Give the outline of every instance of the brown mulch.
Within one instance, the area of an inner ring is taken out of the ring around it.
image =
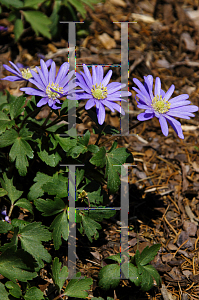
[[[178,300],[199,299],[199,201],[199,142],[198,138],[199,114],[190,120],[181,120],[185,139],[181,141],[170,126],[167,138],[162,134],[158,120],[154,119],[144,123],[133,131],[133,135],[124,137],[118,139],[119,146],[124,146],[130,150],[134,156],[135,166],[129,169],[129,254],[134,255],[137,248],[141,250],[155,243],[161,243],[162,247],[152,263],[160,273],[162,280],[162,288],[155,287],[147,293],[141,293],[124,280],[116,291],[109,293],[115,299],[129,299]],[[199,9],[197,1],[188,0],[182,1],[169,0],[155,1],[144,0],[140,1],[107,0],[103,3],[96,5],[94,11],[88,8],[89,34],[86,38],[77,38],[77,72],[81,69],[80,64],[119,64],[121,59],[120,54],[120,40],[121,24],[112,22],[121,21],[138,22],[129,24],[129,86],[133,95],[130,99],[130,126],[137,122],[136,117],[140,110],[136,108],[135,93],[131,89],[133,85],[133,76],[143,81],[143,76],[150,75],[159,76],[163,84],[163,89],[167,90],[173,83],[176,87],[174,94],[176,96],[182,93],[189,93],[192,104],[199,105]],[[100,238],[92,244],[83,242],[79,236],[77,253],[78,257],[77,268],[85,275],[94,278],[94,285],[88,296],[104,296],[109,294],[103,294],[97,285],[97,275],[102,265],[102,260],[112,254],[118,253],[120,245],[120,226],[118,213],[114,219],[103,222],[103,230],[100,234]],[[14,50],[6,43],[0,47],[0,63],[7,63],[10,59],[29,65],[38,64],[39,60],[36,54],[31,52],[27,45],[28,37],[24,37],[21,42],[16,44]],[[37,51],[45,54],[47,58],[53,58],[58,65],[68,60],[67,43],[64,39],[46,44],[42,38],[32,37],[37,46]],[[1,89],[6,88],[14,94],[20,94],[19,83],[1,82]],[[119,127],[118,115],[107,112],[106,123]],[[85,125],[80,124],[78,128],[80,134],[87,128],[92,128],[92,123],[85,113],[82,117]],[[9,41],[13,29],[10,25],[9,31],[1,34],[5,41]],[[115,195],[110,200],[113,206],[120,206],[119,195]],[[113,68],[113,79],[119,81],[120,68]],[[6,75],[5,71],[0,67],[0,77]],[[8,25],[2,18],[0,25]],[[43,114],[38,117],[46,117],[45,108]],[[92,141],[96,141],[96,136],[92,135]]]

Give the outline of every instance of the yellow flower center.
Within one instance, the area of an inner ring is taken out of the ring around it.
[[[30,68],[25,69],[27,68],[23,68],[21,71],[22,76],[23,78],[28,80],[29,79],[33,77],[30,71]]]
[[[103,99],[107,97],[108,93],[107,91],[107,87],[104,87],[100,82],[99,86],[98,84],[93,85],[91,90],[93,97],[99,100],[99,99]]]
[[[170,106],[171,104],[166,100],[163,98],[162,100],[162,96],[157,95],[153,98],[152,102],[152,106],[155,111],[162,114],[168,112],[170,108]]]
[[[57,84],[51,83],[51,84],[49,83],[46,89],[46,93],[48,96],[50,98],[54,100],[58,97],[59,97],[61,96],[57,93],[51,90],[51,88],[56,91],[57,91],[61,93],[63,92],[63,88],[61,87]]]

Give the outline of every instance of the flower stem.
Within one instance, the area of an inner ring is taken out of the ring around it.
[[[42,128],[45,127],[45,126],[50,118],[53,112],[51,109],[46,119],[42,125],[41,126]]]
[[[98,145],[99,141],[102,136],[102,134],[104,127],[103,127],[98,135],[98,137],[95,143],[95,145]]]
[[[112,140],[116,139],[120,137],[122,137],[122,135],[120,136],[113,136],[108,139],[105,141],[99,144],[99,147],[105,146],[104,145]],[[140,125],[142,122],[143,121],[140,121],[130,127],[129,130],[129,131]]]
[[[9,220],[10,218],[10,217],[12,213],[13,207],[14,209],[14,204],[11,204],[10,209],[8,214]]]
[[[21,124],[20,129],[20,131],[23,127],[27,119],[33,115],[34,114],[40,111],[41,109],[41,107],[37,107],[34,111],[30,112],[24,119]]]
[[[65,294],[61,294],[59,295],[52,300],[57,300],[63,297],[64,295],[65,297]],[[68,297],[66,295],[67,298],[65,299],[68,299]]]

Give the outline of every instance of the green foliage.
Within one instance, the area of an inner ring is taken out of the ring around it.
[[[23,33],[27,23],[29,23],[34,32],[38,35],[40,34],[49,39],[53,36],[57,35],[59,31],[59,21],[65,19],[65,14],[70,12],[75,21],[76,19],[76,12],[79,12],[86,19],[86,10],[85,6],[88,6],[93,9],[93,5],[101,1],[97,0],[51,0],[49,6],[48,1],[42,0],[0,0],[0,4],[7,7],[10,11],[9,21],[14,22],[14,27],[15,41],[19,40]],[[48,18],[49,12],[50,8],[50,15]],[[66,9],[68,8],[69,12]]]
[[[22,12],[26,20],[26,21],[30,23],[32,28],[38,36],[40,32],[43,36],[44,36],[50,39],[51,37],[51,35],[49,31],[49,26],[51,23],[51,22],[47,16],[42,13],[38,11],[24,11]]]
[[[68,268],[65,266],[64,265],[61,269],[61,261],[60,263],[58,257],[55,257],[53,261],[52,270],[53,280],[55,285],[58,287],[58,291],[60,292],[63,287],[64,283],[66,280],[68,276]]]
[[[66,288],[64,292],[64,295],[66,295],[70,297],[74,297],[86,299],[84,298],[88,297],[88,293],[85,291],[90,289],[90,286],[92,283],[93,282],[91,278],[84,278],[86,277],[80,278],[82,273],[77,273],[75,277],[79,279],[71,279]]]
[[[153,278],[159,286],[161,282],[160,276],[157,271],[153,266],[149,264],[152,261],[159,250],[161,245],[159,244],[155,244],[149,248],[148,246],[140,253],[138,249],[135,255],[130,261],[126,262],[125,261],[123,256],[120,257],[120,254],[110,256],[105,259],[113,260],[117,262],[117,264],[113,264],[107,265],[100,270],[99,275],[99,286],[106,290],[111,288],[115,288],[119,285],[120,279],[120,266],[121,264],[121,269],[126,279],[128,279],[136,285],[140,287],[142,291],[146,291],[150,290],[153,286]],[[129,256],[125,253],[122,253],[122,255]]]
[[[11,295],[16,298],[20,298],[22,295],[21,289],[20,289],[19,285],[11,281],[7,281],[5,285],[8,290],[9,288],[9,291],[10,295]]]
[[[56,250],[58,250],[62,243],[61,238],[62,236],[65,241],[69,240],[68,239],[69,231],[69,224],[66,212],[64,210],[63,212],[56,216],[50,227],[51,230],[53,230],[53,241],[55,249]]]
[[[8,298],[9,294],[5,288],[5,287],[0,281],[0,293],[2,300],[11,300]]]
[[[32,288],[28,289],[24,297],[25,300],[36,300],[34,299],[40,300],[44,299],[44,298],[43,294],[41,290],[35,287],[30,287]]]
[[[110,193],[114,193],[118,191],[120,184],[120,178],[119,174],[121,174],[121,165],[125,163],[126,162],[132,163],[133,162],[133,158],[131,154],[124,148],[118,148],[116,149],[117,144],[115,141],[111,149],[107,152],[106,151],[105,147],[102,147],[90,160],[91,163],[97,166],[102,168],[106,165],[105,179],[107,177],[108,177],[107,186],[110,191]]]
[[[35,265],[34,261],[32,257],[32,256],[22,250],[18,250],[17,252],[13,252],[12,250],[8,250],[8,251],[3,252],[0,257],[0,273],[5,277],[9,279],[14,282],[16,282],[16,279],[23,282],[28,282],[26,281],[31,280],[38,275],[35,271],[34,273]]]
[[[12,225],[4,221],[0,220],[0,233],[7,233],[10,229],[11,231]]]
[[[1,184],[3,188],[3,189],[7,191],[7,194],[12,204],[14,204],[15,201],[20,198],[20,197],[23,193],[23,191],[21,191],[17,190],[13,184],[13,178],[11,179],[10,180],[4,172],[3,176],[3,180],[1,177],[0,180]]]
[[[111,288],[115,288],[119,285],[120,279],[120,266],[116,264],[111,264],[106,266],[101,269],[98,276],[99,276],[99,286],[106,290],[110,289]]]
[[[42,260],[44,260],[47,262],[51,262],[51,256],[46,249],[42,244],[42,241],[49,241],[51,238],[51,233],[42,225],[38,222],[34,222],[27,225],[20,229],[19,234],[19,238],[21,242],[21,246],[24,250],[32,255],[39,264],[43,266]]]

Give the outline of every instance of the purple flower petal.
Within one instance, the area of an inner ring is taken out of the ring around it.
[[[140,113],[137,117],[137,118],[139,121],[143,121],[148,120],[154,117],[155,116],[154,112],[148,113],[147,113],[143,112],[145,113]]]
[[[58,82],[58,85],[60,81],[62,81],[68,72],[69,68],[69,64],[66,62],[63,64],[62,65],[59,70],[55,81],[56,85]]]
[[[92,99],[89,99],[86,104],[85,107],[86,110],[88,110],[94,106],[95,105],[95,101],[92,97]]]
[[[109,82],[112,75],[112,70],[109,70],[108,72],[102,81],[102,85],[107,86],[107,85]]]
[[[162,132],[165,136],[168,136],[168,125],[166,120],[165,117],[164,117],[161,115],[160,114],[159,120]]]
[[[171,86],[167,92],[166,93],[164,97],[164,98],[167,102],[173,93],[175,88],[175,87],[176,86],[172,85]]]
[[[99,105],[99,108],[96,107],[98,121],[101,126],[104,122],[105,120],[105,109],[103,105],[99,102],[98,101]]]
[[[155,86],[155,95],[160,95],[161,86],[161,82],[159,77],[156,77]]]
[[[42,99],[37,103],[37,107],[40,107],[48,103],[49,98],[45,97],[44,98],[40,98]]]
[[[55,81],[56,71],[56,67],[55,62],[52,62],[49,74],[49,83],[53,83],[52,82],[54,83]]]

